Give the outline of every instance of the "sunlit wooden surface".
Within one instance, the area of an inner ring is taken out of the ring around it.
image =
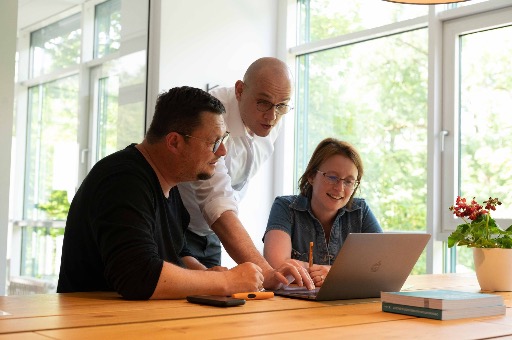
[[[248,337],[293,339],[304,338],[331,339],[347,338],[442,339],[471,339],[497,337],[512,337],[512,292],[497,293],[502,295],[508,308],[505,316],[440,321],[382,312],[379,299],[314,302],[276,297],[272,299],[248,301],[243,306],[224,308],[196,305],[183,300],[147,301],[127,301],[112,293],[86,293],[9,296],[0,297],[0,310],[5,313],[0,318],[0,339],[141,339],[197,338],[206,339],[223,339]],[[442,288],[477,292],[480,288],[473,274],[443,274],[439,275],[421,275],[409,277],[403,288],[413,290]]]

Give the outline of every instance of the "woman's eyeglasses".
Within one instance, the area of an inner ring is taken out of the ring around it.
[[[318,172],[322,174],[327,184],[336,185],[341,182],[345,189],[353,190],[359,185],[359,181],[351,179],[344,179],[329,173],[323,172],[319,170],[315,170]]]

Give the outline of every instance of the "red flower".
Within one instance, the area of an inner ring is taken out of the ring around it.
[[[498,198],[495,198],[489,197],[489,200],[483,202],[487,204],[486,205],[485,209],[490,210],[496,211],[496,205],[500,205],[503,203],[499,201]]]
[[[485,208],[481,205],[477,203],[474,197],[469,205],[466,200],[467,199],[457,196],[456,203],[455,205],[449,208],[455,216],[462,218],[467,217],[471,220],[475,220],[481,215],[485,214],[489,214],[489,210],[496,210],[496,205],[502,205],[498,198],[494,198],[490,197],[489,200],[483,202],[486,204]]]

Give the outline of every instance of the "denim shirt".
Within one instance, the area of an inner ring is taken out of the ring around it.
[[[292,196],[281,196],[276,198],[271,209],[265,234],[271,230],[282,230],[290,235],[292,244],[292,251],[291,258],[306,262],[308,262],[310,241],[314,241],[313,260],[314,264],[331,265],[335,259],[349,233],[383,233],[380,225],[364,199],[354,197],[351,208],[344,207],[339,210],[332,226],[328,244],[326,244],[326,238],[320,222],[312,213],[310,200],[301,194]]]

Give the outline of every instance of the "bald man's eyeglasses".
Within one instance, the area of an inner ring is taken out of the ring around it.
[[[256,107],[258,111],[262,112],[266,112],[270,110],[274,107],[275,107],[276,112],[281,115],[283,115],[289,112],[293,108],[289,105],[280,103],[281,104],[274,104],[268,101],[264,100],[258,100],[256,104]]]

